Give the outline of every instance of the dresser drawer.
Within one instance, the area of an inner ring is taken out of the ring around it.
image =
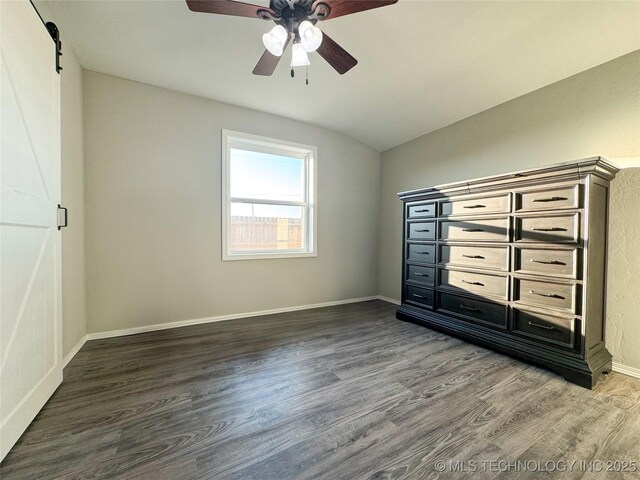
[[[495,218],[493,219],[476,219],[454,220],[443,220],[440,224],[440,239],[454,241],[500,241],[505,242],[509,241],[509,218]]]
[[[446,269],[439,269],[439,280],[438,285],[480,295],[488,295],[497,296],[507,300],[508,297],[508,277],[504,276],[491,275]]]
[[[428,222],[413,222],[408,224],[408,240],[435,240],[435,235],[436,225],[434,221]]]
[[[570,313],[576,313],[576,292],[577,286],[574,284],[562,284],[545,281],[539,281],[527,279],[515,279],[514,296],[515,301],[538,306],[564,310]]]
[[[498,270],[505,271],[509,271],[509,246],[488,247],[455,245],[440,244],[440,249],[439,264],[466,266]]]
[[[516,193],[516,209],[524,211],[553,210],[561,209],[578,208],[580,207],[579,185],[572,185],[570,186],[560,186],[539,190]]]
[[[456,199],[440,202],[440,216],[459,215],[473,215],[495,213],[510,213],[510,193],[500,194],[500,195],[470,199]]]
[[[435,267],[430,267],[414,265],[406,265],[407,279],[409,281],[418,282],[429,286],[433,286],[435,279]]]
[[[430,289],[423,288],[412,286],[406,285],[406,302],[411,303],[424,307],[433,308],[434,291]]]
[[[538,217],[517,217],[515,220],[515,241],[522,242],[534,242],[573,243],[577,243],[579,239],[579,212],[570,214]]]
[[[436,211],[436,203],[427,203],[425,204],[409,204],[407,208],[408,208],[408,218],[426,218],[435,217]]]
[[[578,266],[578,255],[579,249],[542,249],[538,248],[514,247],[515,265],[515,272],[520,273],[548,275],[575,279],[579,277]]]
[[[438,310],[448,313],[459,315],[467,318],[471,318],[493,326],[497,326],[504,329],[507,325],[507,306],[502,304],[476,299],[467,298],[449,293],[440,292],[438,296]]]
[[[517,309],[514,309],[514,332],[545,343],[573,348],[574,344],[574,330],[575,318],[563,317],[544,314]]]
[[[413,244],[407,244],[407,259],[413,261],[417,261],[427,263],[435,263],[435,254],[436,252],[435,245]]]

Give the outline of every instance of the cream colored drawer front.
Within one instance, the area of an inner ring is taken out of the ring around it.
[[[454,220],[443,220],[440,224],[440,240],[463,241],[500,241],[504,242],[509,241],[509,218],[498,218],[496,219],[476,219]]]
[[[510,194],[506,193],[498,196],[487,197],[471,199],[466,199],[443,201],[440,204],[440,216],[459,215],[472,215],[496,213],[510,213]]]
[[[579,213],[571,213],[573,214],[539,217],[517,217],[515,220],[515,240],[521,242],[558,243],[577,243],[579,240]]]
[[[548,210],[575,208],[580,208],[579,185],[565,186],[517,193],[517,210],[529,211]]]
[[[514,249],[515,261],[515,272],[531,274],[537,274],[570,278],[574,279],[578,278],[578,273],[577,269],[578,265],[577,258],[579,249],[563,250],[528,248],[525,247],[521,248],[517,247]]]
[[[546,281],[538,281],[526,279],[516,279],[514,299],[520,302],[538,306],[558,309],[573,313],[576,313],[575,309],[576,285],[554,283]]]
[[[471,293],[482,295],[490,295],[500,297],[506,299],[508,294],[508,278],[504,276],[499,276],[445,269],[439,269],[439,285]]]
[[[441,244],[439,260],[440,264],[466,266],[477,268],[483,268],[504,271],[509,271],[509,246],[486,247],[474,246],[452,245]]]

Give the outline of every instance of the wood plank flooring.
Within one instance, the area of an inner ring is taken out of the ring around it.
[[[166,480],[199,479],[313,479],[540,478],[541,473],[531,468],[508,467],[508,462],[640,461],[640,380],[613,373],[603,378],[593,392],[570,384],[557,375],[488,350],[394,318],[395,306],[378,300],[356,304],[201,325],[86,343],[66,369],[64,382],[0,466],[1,480],[110,478]],[[572,471],[547,472],[546,476],[565,479],[605,477],[576,466]],[[640,473],[628,471],[605,478],[639,478]],[[445,472],[438,472],[436,461],[445,461]]]

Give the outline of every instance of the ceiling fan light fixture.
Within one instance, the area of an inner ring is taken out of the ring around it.
[[[322,32],[319,28],[314,26],[310,21],[306,20],[301,22],[298,28],[298,32],[300,37],[300,42],[302,46],[306,52],[312,52],[318,49],[322,41],[323,36]]]
[[[284,47],[288,37],[288,33],[286,29],[281,25],[276,25],[272,30],[262,36],[262,40],[265,47],[270,53],[276,56],[280,57],[283,53]]]
[[[308,57],[307,52],[303,47],[301,43],[294,43],[292,47],[292,56],[291,67],[295,67],[306,66],[311,65]]]

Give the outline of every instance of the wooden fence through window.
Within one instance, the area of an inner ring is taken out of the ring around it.
[[[231,250],[236,251],[261,250],[302,249],[302,219],[275,217],[231,216]]]

